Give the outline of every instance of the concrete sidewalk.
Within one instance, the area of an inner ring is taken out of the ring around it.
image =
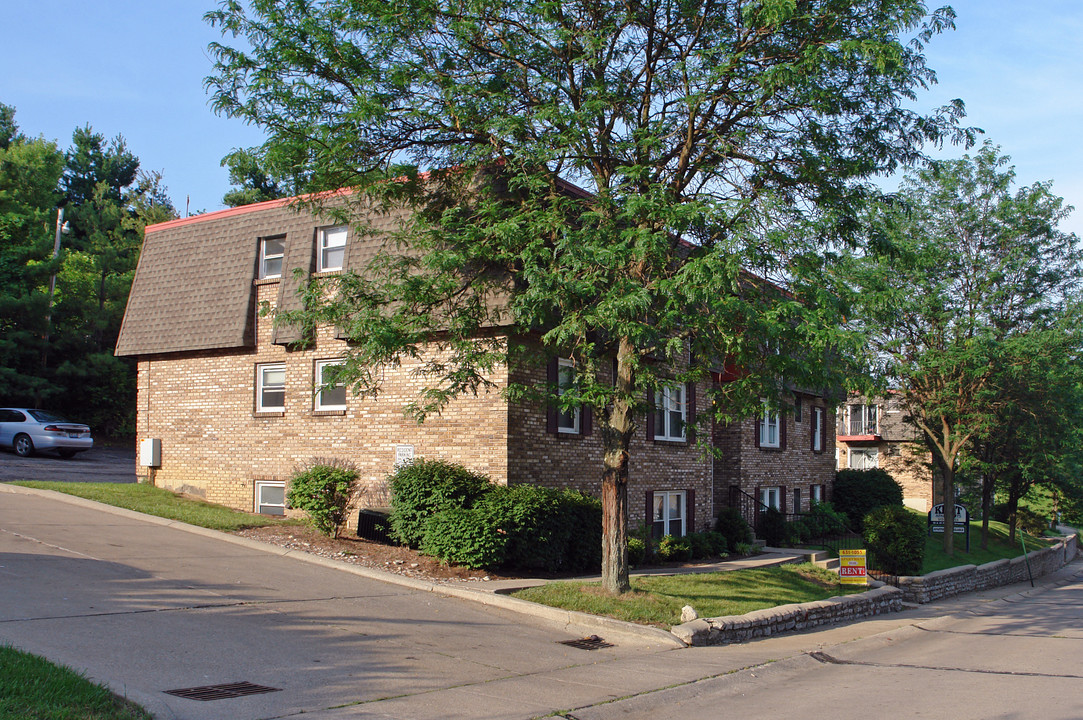
[[[1028,589],[1003,588],[872,620],[805,634],[777,637],[738,646],[684,648],[667,632],[543,608],[496,594],[421,582],[290,551],[74,498],[0,485],[0,640],[81,670],[164,718],[279,718],[301,714],[318,718],[534,718],[710,678],[971,608]],[[273,688],[275,692],[204,702],[176,697],[164,691],[242,681]],[[614,646],[587,651],[559,643],[594,633]],[[1042,581],[1048,586],[1077,565]]]

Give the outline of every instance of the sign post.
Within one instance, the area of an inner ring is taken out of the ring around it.
[[[844,585],[867,585],[867,566],[865,549],[839,549],[840,567],[840,583]]]
[[[965,533],[966,552],[970,552],[970,516],[968,511],[963,505],[955,504],[952,528],[952,533]],[[928,515],[929,534],[945,532],[945,515],[944,511],[945,505],[941,503],[933,506]]]

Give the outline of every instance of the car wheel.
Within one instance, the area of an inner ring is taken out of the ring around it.
[[[76,450],[68,449],[59,449],[58,453],[60,457],[65,459],[69,459],[75,456],[77,452]]]
[[[34,446],[30,437],[25,434],[19,434],[14,439],[14,447],[15,453],[21,457],[28,457],[34,454]]]

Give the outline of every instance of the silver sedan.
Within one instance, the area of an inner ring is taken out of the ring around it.
[[[0,447],[12,447],[17,455],[27,457],[34,454],[36,450],[55,450],[61,457],[69,458],[77,453],[93,448],[93,442],[90,429],[86,424],[73,423],[55,414],[43,410],[20,408],[0,408]]]

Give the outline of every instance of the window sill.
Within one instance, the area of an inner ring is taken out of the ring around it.
[[[253,413],[253,417],[258,418],[272,418],[283,417],[285,414],[284,410],[276,411],[258,410]]]
[[[343,268],[336,268],[338,269],[333,269],[317,271],[313,273],[312,277],[316,278],[329,277],[343,274],[344,270]]]
[[[678,447],[687,446],[689,441],[685,438],[676,438],[654,437],[653,442],[657,444]]]
[[[345,416],[347,411],[344,409],[319,409],[312,411],[311,415],[315,417],[322,417]]]
[[[281,283],[281,276],[277,277],[263,278],[258,278],[254,280],[254,285],[259,286],[277,284]]]
[[[760,445],[757,449],[770,452],[779,452],[784,449],[780,446]]]

